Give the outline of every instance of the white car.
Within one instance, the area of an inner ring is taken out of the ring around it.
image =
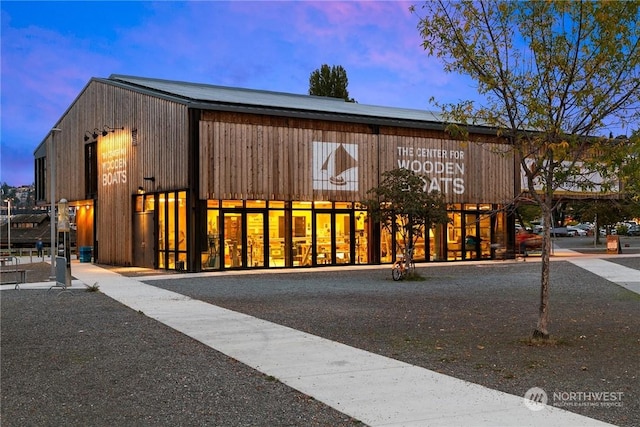
[[[567,226],[567,234],[572,237],[577,236],[585,236],[587,235],[587,231],[577,227],[573,226]]]

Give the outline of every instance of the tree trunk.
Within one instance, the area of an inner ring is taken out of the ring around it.
[[[549,298],[550,276],[551,231],[554,225],[552,222],[552,212],[549,206],[543,206],[543,215],[544,221],[542,250],[541,255],[542,259],[541,266],[541,279],[540,298],[539,315],[537,325],[532,336],[535,338],[549,339],[548,327],[549,321]]]

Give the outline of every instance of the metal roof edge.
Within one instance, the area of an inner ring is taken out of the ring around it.
[[[262,107],[242,105],[224,104],[218,104],[195,102],[190,104],[190,108],[205,110],[210,110],[230,112],[239,112],[268,115],[276,115],[284,117],[310,119],[327,120],[350,123],[355,123],[377,125],[384,125],[417,128],[423,128],[433,130],[444,130],[446,124],[442,122],[430,121],[405,120],[393,118],[386,118],[382,116],[353,115],[342,113],[333,113],[310,110],[284,109],[273,107]]]
[[[188,105],[192,108],[197,108],[205,110],[216,110],[241,112],[245,111],[260,112],[264,114],[274,113],[298,116],[302,114],[306,117],[318,117],[326,120],[335,117],[349,117],[353,119],[340,120],[360,122],[364,116],[366,122],[378,120],[389,121],[424,123],[432,123],[437,127],[441,127],[444,123],[439,117],[439,113],[433,111],[353,103],[347,102],[342,99],[299,94],[233,87],[151,78],[112,74],[108,80],[121,87],[125,87],[155,96],[162,96]],[[287,106],[281,102],[267,103],[244,103],[241,96],[236,100],[211,100],[164,91],[156,87],[144,85],[144,81],[155,82],[162,85],[180,85],[185,87],[234,92],[243,95],[265,95],[283,100],[290,99],[298,101],[310,101],[312,105],[304,106]],[[424,115],[425,119],[395,117],[385,114],[385,110],[417,116]],[[314,109],[313,102],[318,104]]]
[[[118,77],[118,75],[111,75],[108,79],[99,79],[104,83],[121,88],[132,90],[139,93],[157,97],[186,105],[189,105],[193,102],[189,99],[178,95],[162,91],[157,89],[127,81],[118,79],[113,81],[112,77],[114,76]]]

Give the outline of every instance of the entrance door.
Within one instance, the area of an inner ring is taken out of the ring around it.
[[[465,251],[465,259],[478,259],[480,254],[480,241],[479,226],[478,215],[474,213],[467,213],[465,216],[465,243],[464,247]]]
[[[465,259],[473,259],[490,258],[491,254],[491,216],[487,213],[480,212],[476,213],[465,213]]]
[[[243,267],[242,259],[243,245],[242,232],[243,228],[242,213],[226,212],[224,214],[223,230],[224,236],[223,242],[224,248],[224,264],[225,268],[238,268]]]
[[[133,245],[133,262],[135,266],[147,268],[154,268],[154,215],[152,211],[142,212],[134,214],[134,219],[133,230],[134,234]]]

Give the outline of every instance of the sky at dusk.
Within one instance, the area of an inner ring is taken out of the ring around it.
[[[428,57],[421,46],[417,15],[408,12],[412,2],[398,1],[271,1],[97,2],[1,1],[1,86],[0,181],[15,186],[33,183],[33,152],[92,77],[106,78],[112,74],[118,74],[302,94],[308,93],[309,75],[323,64],[343,66],[348,74],[350,96],[362,104],[434,110],[428,99],[435,97],[440,102],[456,102],[475,95],[474,85],[468,80],[444,73],[437,59]]]

